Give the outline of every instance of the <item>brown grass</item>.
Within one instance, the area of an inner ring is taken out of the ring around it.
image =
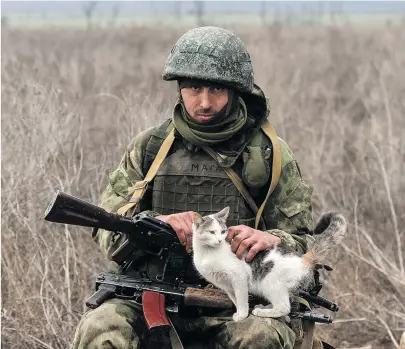
[[[135,27],[92,31],[70,30],[2,30],[2,343],[4,348],[68,348],[79,318],[85,310],[84,301],[91,293],[93,276],[106,266],[87,229],[46,223],[41,217],[56,187],[95,203],[106,183],[107,175],[117,164],[126,145],[139,131],[157,123],[169,115],[175,95],[175,85],[160,80],[163,64],[172,45],[185,29],[155,29]],[[340,347],[371,346],[375,348],[398,348],[399,339],[405,328],[405,274],[404,269],[405,173],[405,36],[403,28],[382,28],[369,30],[347,26],[343,27],[280,28],[239,28],[235,30],[246,43],[252,55],[257,82],[270,98],[272,105],[271,120],[279,134],[289,143],[299,160],[304,177],[315,187],[315,217],[328,210],[340,210],[347,218],[351,226],[343,247],[332,252],[331,263],[337,269],[324,277],[328,296],[340,302],[341,310],[332,326],[318,326],[318,333]]]

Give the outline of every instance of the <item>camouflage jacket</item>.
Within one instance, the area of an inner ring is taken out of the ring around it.
[[[290,250],[304,253],[313,239],[311,235],[313,230],[312,205],[311,201],[312,189],[302,178],[299,167],[292,152],[284,141],[280,139],[282,163],[282,168],[278,185],[268,200],[263,213],[268,231],[280,238],[282,243]],[[109,175],[109,182],[101,197],[100,206],[110,212],[115,212],[127,203],[133,192],[135,183],[144,178],[145,174],[142,170],[146,146],[156,126],[139,133],[129,145],[120,162],[118,168]],[[99,229],[93,238],[100,247],[103,254],[108,258],[122,242],[125,236]],[[146,208],[151,207],[149,202],[144,201],[148,200],[145,196],[141,205]],[[147,211],[154,216],[157,212]],[[141,256],[142,251],[138,251]]]

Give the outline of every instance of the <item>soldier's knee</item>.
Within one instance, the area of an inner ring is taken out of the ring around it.
[[[74,339],[73,346],[74,349],[111,349],[138,349],[139,339],[134,329],[134,325],[138,317],[138,313],[128,304],[124,302],[116,302],[115,300],[106,302],[96,309],[85,314],[78,325]]]
[[[266,349],[270,348],[275,349],[292,349],[295,341],[295,333],[284,323],[275,319],[269,318],[264,318],[256,317],[251,315],[243,321],[237,323],[233,322],[228,323],[227,326],[229,331],[230,343],[234,343],[229,348],[243,348]]]

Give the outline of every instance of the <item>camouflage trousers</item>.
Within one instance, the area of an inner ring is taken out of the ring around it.
[[[241,348],[256,349],[293,349],[295,334],[285,323],[271,318],[262,318],[251,315],[246,319],[240,322],[232,321],[231,313],[227,311],[208,316],[188,317],[169,316],[177,331],[185,349],[209,348],[218,349],[237,349]],[[146,327],[141,309],[138,305],[133,302],[125,300],[112,299],[104,303],[99,307],[86,313],[81,320],[76,331],[73,344],[73,349],[145,349],[144,343],[148,340]]]

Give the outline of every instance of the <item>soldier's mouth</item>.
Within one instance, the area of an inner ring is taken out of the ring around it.
[[[196,115],[196,119],[197,119],[201,121],[203,121],[211,119],[214,116],[211,114],[198,114]]]

